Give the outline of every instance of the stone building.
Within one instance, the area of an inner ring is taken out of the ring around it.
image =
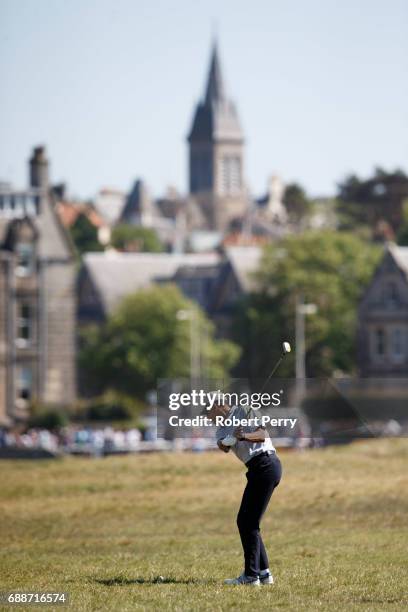
[[[174,254],[154,253],[122,253],[111,251],[100,253],[88,253],[84,255],[78,278],[78,325],[102,322],[109,316],[124,297],[155,284],[175,284],[185,296],[198,304],[214,322],[219,336],[228,337],[230,333],[231,317],[237,302],[242,296],[255,288],[253,274],[258,268],[262,253],[261,247],[228,247],[223,252]]]
[[[359,369],[362,377],[393,377],[408,376],[408,247],[400,247],[389,243],[383,258],[363,296],[359,307],[358,318],[358,336],[357,340]]]
[[[187,297],[196,301],[205,308],[207,303],[203,303],[203,296],[208,297],[208,286],[206,282],[214,276],[214,269],[217,270],[221,259],[217,253],[191,254],[143,253],[124,253],[110,251],[101,253],[88,253],[84,255],[82,264],[78,277],[78,321],[81,326],[90,323],[98,323],[106,319],[125,296],[156,284],[171,283],[176,283]],[[194,270],[194,279],[187,278],[187,271]]]
[[[30,406],[33,402],[55,406],[67,405],[74,400],[76,391],[75,374],[75,269],[73,251],[68,237],[55,211],[49,183],[49,166],[44,147],[36,147],[30,160],[30,185],[28,189],[17,191],[7,184],[0,185],[0,423],[7,424],[28,418]]]
[[[219,246],[226,235],[239,234],[245,238],[260,237],[272,240],[281,237],[287,230],[288,218],[284,200],[285,187],[281,179],[274,174],[269,180],[266,195],[256,199],[249,191],[245,178],[245,145],[244,136],[236,106],[228,94],[222,72],[218,46],[214,43],[211,54],[204,95],[195,108],[187,139],[188,153],[188,169],[187,192],[183,195],[170,186],[162,197],[154,197],[142,178],[138,178],[127,195],[106,190],[100,193],[95,201],[95,207],[110,227],[122,223],[150,228],[156,232],[167,250],[172,252],[193,251],[202,252]]]

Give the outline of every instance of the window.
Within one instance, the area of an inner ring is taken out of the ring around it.
[[[384,356],[385,354],[385,334],[384,329],[380,328],[378,328],[375,332],[375,352],[377,356]]]
[[[391,355],[394,361],[399,362],[404,361],[405,355],[405,337],[404,330],[400,328],[393,328],[391,335]]]
[[[230,188],[232,193],[238,193],[241,189],[241,165],[239,157],[233,157],[230,161]]]
[[[29,366],[19,366],[17,370],[17,400],[29,401],[32,396],[32,368]]]
[[[32,340],[32,309],[30,304],[22,302],[17,305],[17,326],[16,343],[19,348],[23,348],[29,345]]]
[[[220,179],[221,181],[220,190],[222,194],[228,194],[230,185],[229,172],[230,172],[229,167],[229,158],[224,156],[221,160]]]
[[[222,194],[236,194],[240,192],[241,188],[241,159],[237,156],[224,156],[220,162],[220,190]]]
[[[17,255],[17,259],[16,274],[19,276],[28,276],[32,274],[33,270],[33,258],[34,256],[33,245],[29,243],[18,243],[16,249]]]
[[[11,217],[12,215],[12,196],[8,194],[2,194],[0,200],[0,209],[5,217]]]

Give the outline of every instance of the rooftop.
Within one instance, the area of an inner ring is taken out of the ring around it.
[[[173,277],[178,269],[185,266],[202,267],[215,266],[220,260],[220,255],[215,253],[197,254],[134,253],[120,253],[113,250],[101,253],[88,253],[83,257],[84,265],[91,276],[107,311],[111,311],[120,300],[126,295],[147,287],[155,282],[169,280]]]
[[[388,247],[389,251],[393,257],[397,264],[400,269],[408,276],[408,246],[399,246],[391,243]]]

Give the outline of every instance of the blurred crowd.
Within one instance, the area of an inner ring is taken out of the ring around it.
[[[98,428],[69,426],[55,431],[35,428],[22,432],[0,429],[0,452],[2,448],[20,450],[22,454],[32,451],[45,451],[52,454],[63,454],[97,456],[135,452],[144,452],[166,450],[191,450],[197,452],[215,447],[214,441],[197,436],[186,439],[174,439],[172,442],[157,438],[156,429],[152,427],[142,431],[136,428],[125,430],[114,429],[109,426]]]
[[[175,438],[170,441],[157,436],[157,429],[153,424],[142,431],[135,427],[127,430],[114,429],[110,426],[104,426],[99,428],[70,425],[63,428],[51,431],[46,429],[34,428],[24,431],[0,429],[0,457],[9,455],[9,450],[13,451],[13,456],[30,456],[30,450],[34,455],[43,454],[59,455],[63,454],[96,456],[137,452],[166,451],[182,451],[187,450],[198,452],[217,448],[213,437],[204,436],[199,430],[192,435]],[[298,435],[289,439],[276,432],[274,440],[275,446],[300,449],[325,446],[331,443],[345,443],[357,438],[376,437],[393,437],[407,434],[407,431],[403,432],[400,424],[394,420],[390,420],[386,423],[372,423],[368,431],[365,425],[362,431],[355,427],[351,430],[346,427],[339,427],[339,423],[332,429],[329,422],[325,422],[325,428],[322,427],[319,436]],[[330,432],[338,435],[334,438],[329,436]]]
[[[143,438],[142,432],[137,428],[121,431],[108,426],[99,429],[89,428],[77,428],[70,426],[54,432],[44,429],[30,429],[22,433],[15,431],[0,430],[0,447],[9,447],[25,449],[39,449],[48,451],[52,453],[91,454],[96,455],[111,452],[129,452],[137,450]],[[149,439],[149,430],[145,434],[145,439]]]

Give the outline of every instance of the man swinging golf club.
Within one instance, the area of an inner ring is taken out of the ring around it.
[[[273,584],[273,577],[270,571],[268,557],[260,532],[260,521],[267,507],[273,492],[280,482],[282,473],[281,464],[271,440],[264,427],[254,425],[252,426],[219,426],[216,431],[216,438],[219,449],[226,453],[231,450],[248,468],[246,475],[247,481],[237,519],[237,524],[242,544],[244,555],[244,572],[236,578],[225,580],[225,584],[255,586]],[[220,403],[215,405],[208,413],[208,417],[215,421],[217,416],[246,420],[255,416],[252,410],[238,406],[231,407]],[[286,353],[291,351],[289,343],[284,342],[282,355],[266,381],[264,387],[275,371]]]

